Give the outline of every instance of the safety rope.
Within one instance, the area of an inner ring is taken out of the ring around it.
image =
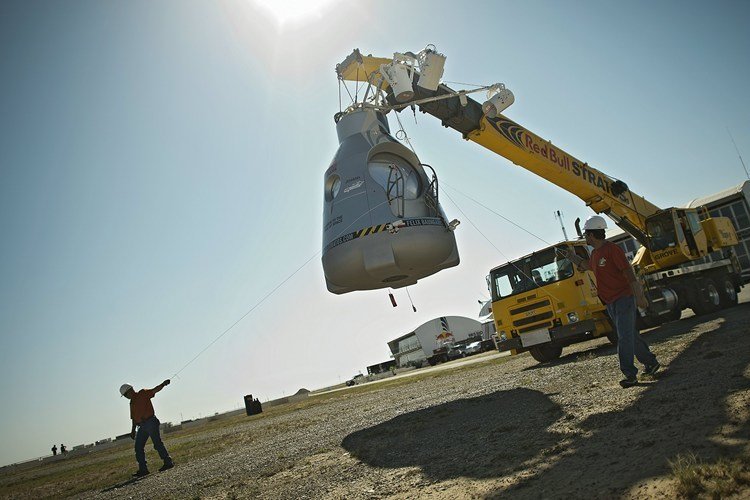
[[[444,84],[458,85],[481,88],[479,87],[485,87],[485,85],[479,84],[467,83],[451,81],[443,81]]]
[[[352,102],[356,102],[354,98],[348,88],[345,81],[341,78],[339,78],[340,86],[343,81],[343,86],[349,96],[352,101]]]

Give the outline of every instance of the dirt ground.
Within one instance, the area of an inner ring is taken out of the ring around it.
[[[706,316],[685,318],[651,330],[643,334],[664,367],[657,378],[622,390],[615,349],[603,338],[566,348],[558,362],[541,366],[527,355],[492,359],[399,383],[383,383],[369,391],[344,391],[336,397],[281,414],[238,419],[236,423],[190,437],[196,446],[222,445],[212,454],[186,463],[176,456],[177,467],[167,472],[156,473],[134,483],[113,480],[111,487],[89,491],[85,498],[439,498],[677,498],[684,490],[670,465],[688,457],[709,465],[732,459],[741,463],[738,478],[747,478],[750,447],[750,304],[745,300],[739,306]],[[750,498],[750,485],[742,480],[723,490],[722,497]],[[701,496],[699,488],[688,496]]]

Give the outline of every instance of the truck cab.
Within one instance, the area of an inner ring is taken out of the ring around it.
[[[571,252],[584,259],[589,259],[589,249],[581,240],[561,242],[492,269],[487,279],[492,299],[492,311],[497,333],[497,347],[499,351],[511,351],[511,355],[529,351],[538,362],[548,362],[560,357],[563,346],[605,335],[616,343],[616,338],[604,306],[598,298],[593,274],[589,271],[580,272],[568,257]]]

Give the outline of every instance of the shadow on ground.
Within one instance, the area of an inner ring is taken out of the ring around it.
[[[144,478],[141,477],[134,477],[127,480],[113,485],[105,488],[100,491],[103,493],[110,492],[137,482]]]
[[[750,428],[741,415],[727,410],[727,400],[734,392],[750,389],[750,382],[744,375],[750,360],[750,303],[708,316],[692,317],[651,330],[646,340],[659,351],[658,344],[698,329],[705,331],[666,366],[657,382],[649,384],[632,405],[623,410],[594,414],[582,421],[580,427],[585,431],[564,442],[563,436],[548,431],[548,427],[560,419],[571,418],[562,407],[538,391],[520,388],[475,398],[459,400],[403,415],[373,427],[350,434],[341,443],[353,456],[370,465],[383,468],[418,467],[431,479],[440,481],[462,476],[474,478],[501,478],[521,469],[528,473],[513,488],[496,491],[492,496],[511,496],[515,498],[562,497],[604,498],[623,493],[645,479],[670,473],[669,460],[692,451],[707,461],[740,453],[750,438]],[[601,352],[614,354],[613,347],[605,345],[594,348]]]
[[[687,334],[697,328],[707,330],[671,362],[657,382],[649,385],[633,405],[623,410],[594,414],[582,422],[583,429],[590,432],[590,437],[574,439],[570,447],[571,453],[562,457],[540,477],[533,477],[521,482],[513,492],[514,496],[534,497],[554,492],[563,496],[606,496],[626,491],[645,479],[670,473],[669,462],[679,454],[694,453],[706,460],[714,460],[721,456],[735,456],[742,453],[750,438],[750,428],[743,416],[728,409],[728,399],[733,393],[750,389],[750,382],[744,375],[750,361],[750,343],[749,330],[750,304],[745,304],[708,316],[692,317],[652,330],[647,336],[648,342],[656,347],[670,337]],[[589,470],[594,462],[600,473],[592,475]],[[499,496],[510,492],[498,491]],[[550,485],[560,486],[551,490]]]
[[[512,472],[520,463],[531,459],[544,450],[552,450],[559,441],[559,437],[544,430],[564,415],[562,409],[541,392],[521,388],[468,399],[462,399],[402,415],[378,425],[352,433],[343,440],[342,446],[359,460],[376,467],[393,468],[419,466],[428,477],[446,479],[462,476],[481,477],[494,477]]]

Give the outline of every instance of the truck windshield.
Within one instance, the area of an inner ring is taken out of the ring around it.
[[[524,258],[507,264],[491,271],[490,284],[493,301],[532,290],[536,288],[563,280],[573,276],[574,270],[571,261],[565,257],[561,250],[566,249],[565,245],[546,249]],[[581,257],[588,258],[586,250],[579,246],[575,250]]]
[[[671,212],[665,212],[648,218],[646,223],[651,245],[651,251],[659,251],[676,245],[675,232],[675,226]]]

